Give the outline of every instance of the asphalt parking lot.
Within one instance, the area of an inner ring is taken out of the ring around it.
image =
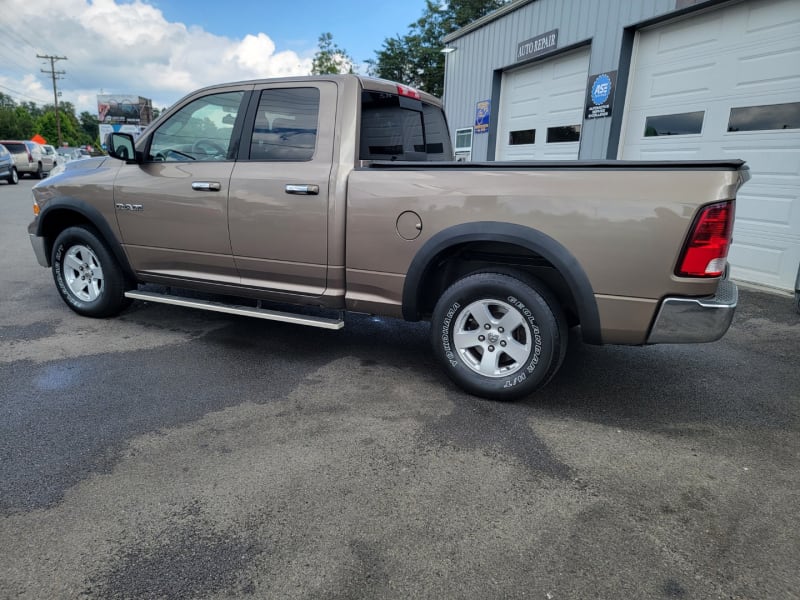
[[[116,320],[89,320],[73,314],[58,298],[50,273],[36,264],[27,236],[31,179],[0,188],[0,598],[531,598],[547,600],[594,598],[703,598],[800,599],[800,319],[789,297],[744,290],[731,332],[718,343],[694,346],[592,347],[573,340],[563,368],[542,393],[511,405],[480,400],[458,391],[434,365],[425,325],[353,315],[340,333],[138,302]]]

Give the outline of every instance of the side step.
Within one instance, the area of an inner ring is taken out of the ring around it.
[[[140,300],[224,313],[309,326],[337,330],[343,328],[345,322],[341,319],[336,319],[298,314],[238,305],[231,305],[218,302],[136,290],[126,291],[124,297]]]

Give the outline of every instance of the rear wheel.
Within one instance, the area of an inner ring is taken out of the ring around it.
[[[92,317],[107,317],[117,314],[132,302],[124,296],[127,281],[117,261],[93,229],[82,226],[68,227],[55,240],[52,255],[52,270],[56,286],[62,298],[71,309],[81,315]]]
[[[37,170],[35,174],[36,178],[41,179],[43,179],[45,176],[41,163],[38,163]]]
[[[10,172],[8,176],[7,177],[7,182],[12,185],[16,185],[19,181],[19,176],[17,171],[15,167],[12,167]]]
[[[458,281],[445,291],[435,307],[432,319],[432,340],[434,352],[451,379],[470,394],[497,400],[511,400],[525,396],[544,386],[556,372],[564,358],[568,335],[566,321],[560,306],[540,281],[508,274],[487,272],[470,275]]]

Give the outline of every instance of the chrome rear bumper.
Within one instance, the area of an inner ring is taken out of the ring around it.
[[[662,302],[647,340],[647,344],[672,343],[695,343],[716,341],[724,335],[730,326],[738,301],[738,287],[729,280],[721,280],[714,297],[698,298],[667,297]]]

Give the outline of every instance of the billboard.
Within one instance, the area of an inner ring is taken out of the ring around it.
[[[129,124],[143,126],[148,125],[153,119],[152,101],[148,98],[141,97],[137,95],[120,94],[116,95],[97,95],[99,121],[103,124]]]

